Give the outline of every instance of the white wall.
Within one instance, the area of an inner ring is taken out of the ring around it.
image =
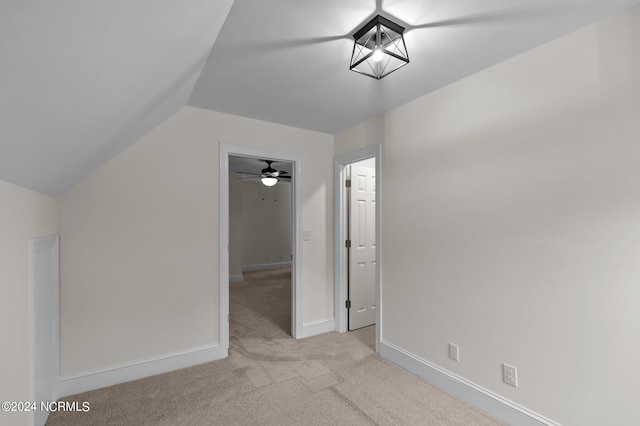
[[[379,115],[356,125],[339,133],[334,136],[334,153],[336,157],[356,151],[365,148],[378,145],[384,145],[384,139],[385,135],[384,131],[385,115]]]
[[[60,197],[61,269],[61,375],[70,375],[218,342],[218,171],[220,143],[248,145],[297,154],[302,157],[303,223],[316,237],[303,245],[304,322],[333,318],[332,250],[332,177],[333,137],[328,135],[190,107],[186,107],[83,181]]]
[[[229,271],[230,281],[240,281],[242,277],[242,263],[244,239],[244,234],[243,219],[241,214],[243,201],[242,190],[244,186],[242,181],[238,179],[238,175],[231,171],[229,174]]]
[[[275,263],[290,262],[292,253],[292,228],[293,224],[291,215],[292,187],[289,183],[279,183],[272,187],[263,186],[259,181],[243,180],[232,188],[233,182],[238,180],[234,173],[230,178],[230,231],[239,231],[237,234],[230,232],[230,246],[233,240],[234,249],[240,240],[240,249],[238,254],[230,249],[230,264],[236,264],[235,258],[239,253],[242,266],[253,266]],[[238,225],[234,226],[234,220],[240,221]]]
[[[0,180],[0,292],[0,337],[0,401],[29,401],[29,395],[29,290],[29,238],[56,233],[56,199]],[[27,413],[4,412],[0,411],[0,425],[23,425],[27,423]]]
[[[382,166],[382,338],[451,372],[553,420],[568,425],[639,424],[640,337],[640,261],[640,142],[640,13],[636,9],[584,29],[481,72],[385,114]],[[501,362],[518,366],[519,388],[513,388],[501,382]],[[366,131],[361,128],[336,135],[336,144],[359,145]],[[460,345],[460,362],[454,362],[446,356],[449,341]]]

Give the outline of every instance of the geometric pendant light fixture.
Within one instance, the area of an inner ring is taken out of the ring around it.
[[[377,15],[354,34],[354,46],[351,59],[350,70],[366,75],[379,80],[394,71],[409,63],[409,59],[403,35],[405,28],[381,16]]]

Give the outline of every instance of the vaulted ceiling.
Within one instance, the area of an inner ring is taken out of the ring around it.
[[[189,105],[329,133],[334,133],[457,80],[635,4],[638,0],[422,0],[316,0],[312,1],[266,0],[56,0],[9,0],[0,4],[0,178],[47,194],[58,195],[185,106]],[[380,82],[347,70],[352,48],[352,35],[361,23],[379,13],[394,19],[407,28],[405,35],[411,63]]]

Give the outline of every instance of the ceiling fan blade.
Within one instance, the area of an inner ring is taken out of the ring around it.
[[[236,173],[240,174],[251,175],[261,176],[263,174],[259,173],[247,172],[237,171]]]

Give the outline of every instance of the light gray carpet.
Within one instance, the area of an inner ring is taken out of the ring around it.
[[[500,425],[495,420],[382,359],[374,351],[375,328],[371,327],[343,334],[331,333],[297,341],[290,337],[290,270],[274,270],[245,274],[245,282],[230,285],[230,356],[222,360],[81,394],[65,399],[71,401],[90,401],[89,413],[56,412],[51,414],[47,426],[99,425],[420,425]]]

